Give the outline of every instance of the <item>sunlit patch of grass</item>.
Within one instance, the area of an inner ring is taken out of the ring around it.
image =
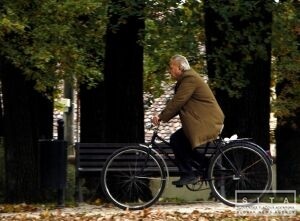
[[[177,203],[175,204],[179,203],[178,204],[182,203],[186,203],[187,201],[183,199],[179,198],[174,197],[176,198],[170,198],[164,197],[166,198],[161,198],[160,197],[159,202],[166,203]]]

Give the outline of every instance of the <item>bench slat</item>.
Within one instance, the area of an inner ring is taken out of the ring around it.
[[[111,155],[102,155],[99,154],[95,155],[81,155],[79,161],[85,161],[83,160],[90,161],[88,160],[95,161],[100,161],[98,160],[103,161],[104,161]]]
[[[102,171],[102,168],[108,157],[112,154],[118,149],[124,147],[135,146],[135,147],[140,145],[137,143],[75,143],[76,151],[76,170],[81,173],[90,172],[98,172]],[[126,171],[126,167],[128,167],[128,163],[133,163],[135,159],[129,156],[123,158],[124,162],[120,161],[117,167],[114,168],[115,171]],[[166,163],[171,174],[178,174],[178,169],[171,160],[166,157],[167,156],[162,155]],[[171,148],[165,144],[162,143],[157,145],[172,158],[174,158],[173,152]],[[209,155],[215,151],[215,147],[213,145],[209,145],[207,151],[207,155]],[[203,153],[205,148],[204,145],[196,150]],[[143,162],[139,162],[138,165],[143,165]]]
[[[99,168],[89,168],[83,167],[85,168],[79,167],[78,170],[80,172],[99,172],[103,171]],[[127,170],[122,167],[118,167],[110,169],[110,171],[114,171],[119,172],[123,171],[125,172],[129,170]],[[177,167],[168,167],[170,173],[171,172],[179,172]],[[147,168],[147,171],[154,172],[158,172],[157,168],[152,168],[150,171],[149,168]]]
[[[81,167],[86,166],[100,166],[102,167],[104,165],[105,161],[101,161],[97,160],[93,161],[86,161],[82,160],[79,162],[79,166]],[[139,167],[139,165],[143,165],[144,163],[143,161],[137,162],[136,162],[133,160],[127,159],[129,160],[120,161],[119,160],[118,165],[121,165],[125,166],[129,164],[133,165],[137,164]],[[174,165],[174,163],[172,161],[168,160],[168,161],[166,160],[167,165]],[[150,162],[147,164],[152,163],[154,162]]]

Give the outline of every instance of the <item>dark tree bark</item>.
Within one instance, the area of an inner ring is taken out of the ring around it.
[[[104,82],[100,82],[95,88],[88,89],[87,85],[81,84],[79,93],[80,109],[80,142],[85,143],[100,143],[104,141],[104,133],[105,125],[104,127],[105,122],[104,117],[105,119],[104,110]],[[99,178],[89,177],[85,177],[85,186],[89,191],[82,197],[84,198],[93,200],[97,198],[105,198],[101,188],[99,185]],[[95,189],[97,194],[94,193]],[[93,197],[93,199],[90,198]]]
[[[270,43],[265,43],[267,58],[264,59],[257,56],[255,51],[246,55],[252,62],[243,67],[244,76],[250,83],[240,91],[241,98],[230,97],[225,90],[216,89],[216,95],[219,103],[225,114],[225,126],[223,132],[223,136],[230,136],[236,133],[241,137],[252,137],[254,141],[265,149],[269,149],[269,143],[270,139],[269,130],[270,104],[270,88],[271,64],[270,59],[271,47]],[[234,43],[229,41],[226,37],[226,30],[220,31],[218,24],[225,21],[221,15],[215,10],[210,7],[209,1],[205,1],[205,14],[206,48],[208,56],[216,55],[221,50],[226,49],[226,44],[235,49],[233,53],[226,55],[225,61],[234,62],[241,64],[245,61],[245,56],[240,50],[241,45],[246,45],[251,43],[247,41],[248,35],[244,39],[238,40]],[[255,10],[263,15],[263,19],[256,20],[254,16],[247,20],[243,20],[238,16],[230,16],[229,21],[235,32],[240,33],[249,26],[258,22],[262,23],[267,27],[271,27],[272,17],[271,13],[264,6],[264,1],[260,1],[256,6]],[[216,75],[216,67],[219,61],[214,57],[210,57],[207,62],[208,68],[208,76],[213,79]],[[271,29],[259,33],[260,44],[270,37]],[[227,66],[222,69],[221,77],[227,78],[227,84],[230,85],[234,79],[229,79],[226,72]],[[224,6],[231,1],[223,1]]]
[[[106,43],[104,66],[104,82],[99,83],[96,88],[91,89],[87,89],[85,85],[81,85],[80,90],[80,102],[81,142],[144,142],[144,121],[143,98],[143,48],[138,42],[144,31],[144,21],[142,17],[143,2],[137,0],[138,6],[126,15],[121,15],[116,12],[116,8],[123,7],[130,7],[124,3],[127,1],[111,1],[110,8],[110,17],[105,39]],[[121,24],[118,23],[121,16],[125,16],[126,22]]]
[[[3,112],[2,103],[3,105],[2,100],[2,86],[0,81],[0,137],[2,137],[4,132],[3,117]]]
[[[132,12],[136,15],[129,14],[125,16],[126,23],[118,24],[121,15],[117,13],[109,14],[110,18],[106,34],[106,44],[104,66],[104,82],[99,83],[95,88],[89,89],[83,84],[80,88],[80,102],[81,142],[102,142],[121,143],[144,142],[144,121],[143,98],[143,47],[137,43],[144,29],[144,19],[138,15],[143,9],[143,1],[137,1],[138,5],[142,5]],[[118,7],[127,7],[124,1],[118,1],[114,0],[110,2],[110,11],[114,10]],[[86,187],[92,189],[98,186],[99,180],[86,179]],[[103,198],[103,193],[99,187],[97,197]],[[118,185],[115,189],[119,189]]]
[[[47,139],[52,139],[53,115],[53,103],[46,97],[34,90],[33,86],[33,82],[27,81],[20,70],[2,58],[1,63],[1,71],[4,110],[4,134],[6,183],[5,198],[6,202],[16,203],[19,202],[35,202],[40,199],[39,184],[38,139],[42,138]]]
[[[121,14],[115,13],[109,14],[110,18],[106,36],[105,63],[104,68],[105,90],[105,118],[106,122],[105,137],[105,142],[144,142],[144,121],[143,98],[143,47],[138,42],[145,28],[144,19],[139,15],[134,15],[142,12],[143,8],[143,1],[135,1],[139,5],[125,18],[127,22],[118,24]],[[117,7],[125,7],[126,1],[121,1],[111,0],[110,10]],[[112,28],[117,25],[117,29]]]
[[[276,153],[277,175],[277,189],[288,190],[296,190],[298,194],[300,190],[300,163],[299,158],[300,136],[300,110],[298,110],[295,117],[281,118],[278,119],[278,125],[275,132],[276,144]]]
[[[86,85],[81,85],[79,94],[80,102],[80,142],[103,142],[104,130],[105,129],[104,124],[105,123],[104,118],[104,90],[103,81],[94,88],[88,89]]]
[[[277,127],[275,132],[276,146],[277,177],[277,185],[278,189],[287,190],[296,190],[298,194],[300,191],[300,163],[299,159],[300,143],[300,111],[299,109],[295,111],[294,116],[285,117],[281,117],[277,119]],[[282,90],[290,87],[290,83],[287,79],[286,81],[281,83],[276,86],[276,90],[277,96],[281,96]],[[300,12],[300,4],[296,1],[294,1],[295,6],[299,15]],[[297,40],[300,44],[300,35]],[[293,97],[289,97],[288,100],[293,100]],[[299,77],[294,79],[299,81]],[[298,75],[295,73],[296,77]],[[300,47],[297,48],[300,50]]]

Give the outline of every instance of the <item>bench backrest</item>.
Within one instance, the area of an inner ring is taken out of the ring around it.
[[[127,146],[137,146],[140,144],[134,143],[75,143],[76,153],[76,172],[81,173],[88,173],[101,172],[105,162],[110,155],[115,151],[120,148]],[[178,168],[174,164],[169,158],[163,156],[167,164],[169,171],[170,175],[176,176],[179,173]],[[165,152],[172,158],[175,158],[172,149],[168,146],[164,144],[159,144],[159,147]],[[209,146],[206,150],[206,154],[209,154],[215,150],[213,146]],[[204,153],[205,146],[203,146],[197,150]],[[120,169],[123,167],[120,165]]]

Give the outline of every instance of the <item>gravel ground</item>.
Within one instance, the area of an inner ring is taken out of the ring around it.
[[[0,217],[10,216],[18,214],[23,215],[26,213],[33,217],[38,216],[42,213],[45,213],[45,211],[53,213],[76,215],[75,214],[98,215],[103,215],[108,216],[117,214],[128,213],[128,212],[112,205],[103,205],[97,206],[83,203],[75,207],[66,207],[62,208],[52,209],[41,208],[36,211],[26,211],[10,213],[0,213]],[[192,202],[194,203],[176,204],[168,203],[160,204],[156,204],[147,209],[156,212],[162,211],[167,212],[190,213],[196,210],[200,212],[211,213],[220,212],[235,211],[233,207],[227,206],[221,203],[211,202]],[[129,211],[135,213],[139,213],[141,210]]]
[[[195,220],[202,220],[198,217],[206,217],[204,220],[224,220],[224,213],[228,217],[235,217],[234,219],[226,219],[229,220],[235,220],[236,209],[217,202],[193,202],[195,203],[181,204],[157,204],[145,210],[129,211],[122,210],[114,206],[106,205],[98,206],[86,204],[82,204],[76,207],[68,207],[50,210],[42,208],[32,212],[28,211],[13,213],[0,213],[0,221],[13,220],[86,220],[141,220],[140,217],[151,217],[151,219],[144,219],[147,220],[166,220],[157,218],[161,214],[166,217],[169,215],[173,218],[168,220],[190,220],[190,218],[182,219],[182,217],[193,214],[199,219],[192,219]],[[294,215],[290,218],[279,216],[276,218],[270,220],[300,220],[300,205],[297,203],[296,208],[298,215]],[[217,219],[218,216],[222,216],[222,219]],[[246,220],[257,220],[252,218]],[[237,219],[241,221],[245,219]]]
[[[221,203],[209,202],[196,202],[198,203],[178,204],[157,204],[149,208],[150,210],[155,211],[173,212],[186,213],[190,213],[196,210],[200,212],[212,213],[216,212],[235,211],[235,208],[227,206]],[[92,206],[87,204],[83,204],[78,207],[72,208],[66,208],[62,210],[63,212],[68,213],[78,213],[82,212],[94,214],[103,214],[101,213],[109,214],[113,214],[127,212],[123,210],[113,206]],[[131,211],[134,212],[139,212],[137,211]]]

